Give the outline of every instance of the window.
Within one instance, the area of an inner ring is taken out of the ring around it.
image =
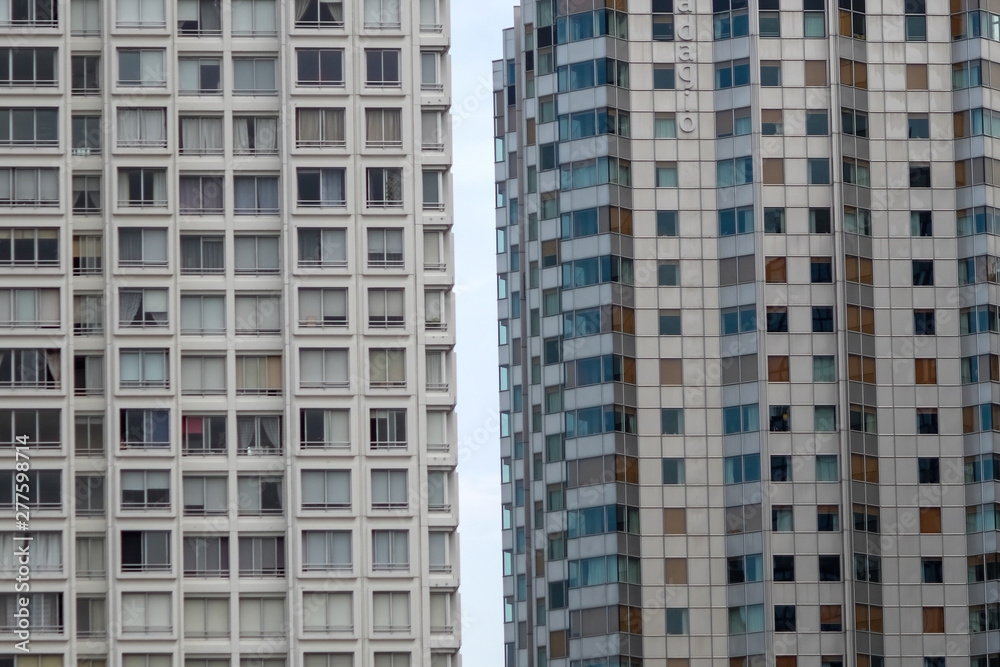
[[[117,5],[116,28],[162,28],[166,26],[164,15],[164,0],[118,0]]]
[[[184,563],[184,577],[228,577],[230,568],[229,563],[229,537],[195,535],[197,536],[184,536],[182,548]]]
[[[680,282],[679,260],[662,260],[657,263],[657,284],[661,286],[678,286]]]
[[[59,170],[55,168],[19,168],[0,168],[0,206],[11,206],[52,207],[59,205]],[[11,231],[0,231],[0,253],[3,253],[5,235],[8,239]],[[4,258],[0,254],[0,262]]]
[[[868,161],[845,157],[842,162],[843,180],[845,184],[852,184],[863,187],[870,187],[870,169]]]
[[[278,151],[278,118],[269,116],[233,116],[233,149],[234,155],[275,155]]]
[[[916,432],[919,434],[938,434],[938,412],[936,408],[917,408],[916,415]]]
[[[122,288],[119,294],[119,326],[125,328],[136,327],[140,328],[151,327],[160,328],[168,326],[168,318],[167,307],[168,295],[166,289],[152,289],[130,290]]]
[[[683,409],[675,408],[665,408],[661,410],[661,433],[665,435],[682,435],[684,432],[684,422]]]
[[[398,168],[381,167],[366,169],[367,183],[367,198],[366,205],[371,208],[395,208],[403,206],[402,177],[402,169]]]
[[[237,422],[238,444],[237,455],[257,455],[280,454],[283,448],[283,440],[282,421],[280,416],[248,415],[237,415]],[[237,380],[239,383],[239,372]]]
[[[81,638],[104,638],[107,633],[107,612],[106,597],[87,597],[78,595],[76,601],[76,616],[77,628],[76,637]]]
[[[918,482],[923,484],[926,483],[940,483],[940,460],[937,458],[928,458],[922,457],[918,459]]]
[[[908,138],[929,138],[929,119],[927,114],[918,114],[912,113],[908,115]]]
[[[228,514],[227,477],[190,476],[185,475],[183,481],[183,497],[184,515],[195,516],[222,515]]]
[[[793,511],[791,507],[778,506],[772,508],[772,532],[790,532],[794,530],[793,516]]]
[[[915,286],[930,286],[934,285],[934,271],[933,260],[912,260],[912,284]]]
[[[70,20],[71,30],[71,35],[80,37],[97,36],[101,35],[101,15],[100,0],[72,0],[70,4],[71,16]],[[38,6],[35,7],[36,22],[44,13],[45,2],[41,3],[42,9],[41,13]],[[57,19],[54,11],[47,15],[52,20]]]
[[[226,329],[225,320],[225,296],[198,295],[181,295],[181,334],[217,335],[225,333]]]
[[[821,532],[835,532],[840,530],[839,513],[839,507],[835,505],[820,505],[817,509],[817,530]]]
[[[155,168],[118,168],[118,206],[128,208],[163,208],[167,207],[166,192],[166,170]],[[165,255],[165,242],[162,249]],[[165,265],[165,259],[161,265]]]
[[[235,304],[236,334],[264,335],[280,333],[281,326],[280,321],[281,305],[280,294],[276,293],[264,294],[248,294],[237,292],[235,298]]]
[[[794,605],[775,605],[774,610],[774,632],[794,632],[796,628],[796,610]]]
[[[223,180],[221,176],[195,176],[181,175],[179,181],[179,203],[180,213],[190,215],[219,214],[223,213]]]
[[[122,530],[121,535],[121,565],[122,571],[161,571],[170,569],[170,531],[136,531]]]
[[[758,404],[754,403],[740,406],[723,407],[723,430],[725,434],[756,431],[759,430],[758,409]]]
[[[727,559],[727,583],[734,584],[754,582],[763,580],[763,561],[762,554],[750,554]]]
[[[715,89],[726,89],[736,86],[749,85],[750,81],[750,68],[748,60],[744,59],[728,62],[715,63]]]
[[[308,289],[300,287],[299,292],[299,326],[316,327],[346,326],[348,321],[347,310],[347,288]]]
[[[296,14],[295,27],[302,28],[344,28],[344,13],[343,0],[307,0],[296,5]]]
[[[782,158],[762,158],[762,182],[765,184],[784,184],[784,163]]]
[[[224,638],[230,636],[229,613],[229,601],[228,597],[188,597],[184,599],[183,621],[184,625],[184,636],[190,638]]]
[[[300,388],[316,388],[333,387],[344,388],[349,386],[350,382],[348,370],[348,351],[344,349],[301,349],[299,353],[300,367]]]
[[[875,533],[879,533],[879,508],[860,504],[853,504],[853,518],[855,530]]]
[[[398,29],[400,26],[400,3],[396,0],[364,0],[364,27],[367,29]]]
[[[409,570],[409,554],[408,531],[404,530],[372,530],[373,558],[372,569],[377,570]]]
[[[767,136],[775,136],[783,134],[783,117],[782,110],[778,109],[762,109],[761,114],[761,134]]]
[[[721,0],[714,3],[714,16],[713,25],[714,39],[719,40],[748,35],[749,29],[749,22],[746,2],[739,0]]]
[[[23,289],[9,288],[0,288],[0,328],[54,328],[59,326],[59,288],[27,288]],[[96,320],[98,330],[103,322],[101,300],[95,304],[87,303],[91,307],[97,305],[96,309],[87,309],[88,320]],[[77,299],[85,298],[74,296],[74,322],[76,321]],[[74,333],[76,328],[74,323]]]
[[[783,482],[792,481],[792,467],[791,456],[787,455],[771,455],[770,460],[770,478],[772,482]]]
[[[839,476],[838,459],[837,455],[817,455],[815,463],[816,481],[818,482],[839,481]]]
[[[750,107],[743,107],[731,110],[716,111],[716,136],[720,138],[724,137],[746,135],[750,133],[752,129],[752,125],[750,111]]]
[[[777,3],[771,3],[773,10],[765,11],[762,5],[759,12],[759,33],[760,37],[773,38],[777,38],[781,36],[780,29],[780,13],[777,9]]]
[[[206,236],[184,235],[181,238],[181,273],[197,275],[212,274],[220,274],[224,272],[224,236]],[[182,296],[182,328],[184,320],[184,301],[186,297]]]
[[[221,117],[180,116],[179,121],[179,153],[183,155],[221,155],[223,151],[223,130]]]
[[[746,606],[732,607],[728,608],[728,634],[733,635],[764,631],[764,606],[760,604]]]
[[[675,87],[675,70],[674,65],[654,64],[653,69],[653,86],[654,90],[673,90]]]
[[[790,582],[795,581],[795,558],[791,555],[773,555],[772,579],[777,582]]]
[[[761,61],[760,72],[760,85],[763,87],[777,87],[781,86],[781,65],[780,61]]]
[[[689,622],[688,609],[669,608],[665,609],[666,619],[666,635],[684,635],[689,633]]]
[[[744,332],[754,331],[757,329],[756,322],[756,308],[754,304],[737,308],[729,308],[721,310],[721,324],[720,333],[723,335],[729,335]]]
[[[0,48],[0,85],[9,86],[30,86],[34,87],[53,86],[57,84],[56,74],[58,70],[56,62],[58,53],[57,48]]]
[[[806,134],[812,136],[825,136],[829,134],[829,116],[827,111],[814,111],[806,110]]]
[[[842,108],[841,112],[842,122],[842,131],[846,134],[862,137],[868,137],[868,120],[866,112],[846,108]]]
[[[908,64],[906,67],[906,86],[907,90],[927,90],[928,86],[928,69],[926,64]]]
[[[177,28],[178,35],[221,35],[221,20],[220,3],[216,0],[179,0],[177,6]]]
[[[445,172],[438,170],[424,170],[422,173],[422,205],[423,210],[440,211],[444,211],[443,191],[443,187],[446,176]]]
[[[186,58],[181,56],[178,61],[178,91],[180,95],[222,94],[221,59],[217,57]],[[183,10],[183,2],[179,2],[178,12]]]
[[[181,361],[182,395],[226,395],[226,361],[224,356],[218,356],[184,355]]]
[[[865,4],[864,0],[844,0],[840,3],[839,18],[839,33],[843,36],[863,40],[866,38],[866,25]]]
[[[297,108],[296,113],[296,146],[301,147],[346,147],[345,118],[345,110],[341,108]],[[321,6],[330,2],[320,2]]]
[[[279,268],[278,249],[278,236],[236,236],[235,241],[235,269],[237,275],[244,274],[256,275],[260,274],[277,273]]]
[[[106,511],[105,494],[105,477],[101,475],[77,475],[75,479],[75,515],[79,517],[94,516],[104,516]]]
[[[765,257],[765,283],[784,283],[787,281],[786,262],[786,257]]]
[[[441,111],[421,111],[421,135],[422,141],[421,148],[425,151],[444,151],[444,117]]]
[[[830,162],[829,158],[807,158],[807,183],[825,185],[830,183]]]
[[[84,156],[97,155],[101,153],[103,129],[100,115],[72,115],[72,155],[77,156]],[[58,143],[53,133],[51,142],[21,141],[30,145],[45,145]],[[0,137],[1,139],[5,124],[3,118],[5,110],[0,110]],[[45,132],[43,124],[41,131]]]
[[[239,601],[239,637],[244,638],[275,637],[283,638],[286,632],[285,609],[286,604],[284,598],[278,597],[241,597]]]
[[[165,62],[165,54],[164,49],[132,49],[118,48],[118,86],[149,87],[166,87]]]
[[[944,618],[944,607],[924,607],[922,611],[923,613],[923,633],[942,633],[945,631]]]
[[[820,605],[820,631],[833,631],[838,632],[842,631],[842,609],[841,605]]]
[[[368,232],[368,267],[389,268],[403,267],[403,229],[370,228]]]
[[[401,447],[406,447],[406,409],[371,409],[370,414],[370,444],[373,449]]]
[[[237,496],[238,510],[239,516],[256,516],[279,515],[283,513],[283,481],[281,477],[255,476],[238,476]]]
[[[436,52],[423,51],[420,55],[421,71],[421,90],[426,91],[443,91],[444,86],[441,80],[440,74],[441,64],[441,55]],[[398,73],[394,81],[386,82],[377,85],[398,85]],[[376,85],[369,81],[367,85]]]
[[[285,549],[283,536],[240,536],[239,541],[239,577],[262,577],[285,576]],[[283,627],[283,623],[278,627]]]
[[[810,282],[815,283],[832,283],[832,259],[828,257],[823,257],[819,258],[813,257],[810,263],[811,268],[810,277]]]
[[[233,95],[273,95],[277,93],[276,59],[272,57],[234,57],[232,61],[233,67]],[[238,146],[239,136],[234,137],[234,149]],[[260,0],[254,0],[254,6],[261,4]],[[318,84],[303,84],[299,85],[320,85]]]
[[[353,601],[351,592],[302,592],[302,605],[303,631],[309,633],[351,632],[354,628],[352,611]],[[352,667],[352,661],[343,664],[336,662],[329,663],[323,662],[315,667]],[[305,666],[311,665],[309,655],[311,654],[306,654]]]
[[[239,215],[276,215],[279,211],[278,176],[265,176],[235,175],[233,179],[234,191],[234,214]],[[240,257],[241,245],[250,246],[246,239],[254,237],[238,237],[236,241],[237,259],[237,273],[240,272]],[[270,237],[255,237],[259,239],[267,239],[265,244],[269,247],[273,242],[275,269],[277,266],[277,239]]]
[[[759,454],[747,454],[740,456],[724,457],[724,470],[725,472],[724,483],[729,484],[748,482],[759,481],[761,477],[760,472],[760,458]]]
[[[72,179],[72,209],[74,214],[96,214],[101,212],[101,175],[74,175]],[[96,273],[100,273],[100,257],[101,245],[99,236],[76,236],[74,240],[74,251],[78,250],[77,239],[97,239],[96,244],[93,240],[87,242],[86,248],[95,250],[98,254],[90,256],[97,260]],[[74,266],[75,271],[82,267]],[[79,249],[85,247],[81,245]],[[74,254],[74,259],[78,258]]]
[[[351,505],[351,472],[347,470],[302,470],[302,509],[349,509]]]
[[[379,388],[406,387],[405,349],[392,348],[369,349],[369,386],[373,388]]]
[[[74,55],[71,59],[71,91],[73,95],[96,95],[100,93],[100,56],[94,55],[90,56]],[[0,79],[4,74],[0,72]]]
[[[769,430],[772,432],[786,432],[790,430],[790,406],[784,405],[769,406]]]
[[[75,440],[75,454],[79,456],[104,455],[104,420],[102,415],[96,415],[76,414],[74,420]],[[47,420],[46,423],[52,423]]]
[[[834,326],[833,307],[812,307],[812,332],[833,332]]]
[[[788,320],[787,307],[781,306],[768,306],[766,312],[766,331],[770,333],[773,332],[788,332]]]
[[[911,236],[918,237],[928,237],[933,236],[932,215],[932,211],[910,211],[910,230]]]
[[[863,89],[867,89],[867,64],[863,62],[844,59],[840,59],[840,84]],[[850,0],[853,2],[860,2],[863,0]]]
[[[662,474],[663,484],[684,484],[686,480],[685,471],[685,463],[684,459],[678,458],[666,458],[662,460]]]
[[[162,349],[122,349],[120,353],[119,374],[121,388],[167,388],[169,385],[167,373],[168,359],[167,351]]]
[[[934,534],[941,533],[941,509],[936,507],[921,507],[919,510],[919,525],[921,534]]]
[[[276,34],[276,13],[274,0],[233,0],[231,8],[232,14],[232,36],[237,37],[246,37],[269,36]],[[296,11],[298,16],[299,9],[297,6]]]
[[[931,188],[931,176],[930,165],[925,163],[909,163],[909,182],[911,188]]]
[[[352,569],[352,533],[348,531],[315,531],[307,530],[302,532],[303,566],[303,571],[315,571],[348,570]]]

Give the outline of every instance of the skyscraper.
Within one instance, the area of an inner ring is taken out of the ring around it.
[[[448,4],[443,0],[295,0],[25,0],[0,0],[0,484],[0,632],[2,667],[459,667],[454,345]],[[14,593],[19,545],[30,536],[30,593]],[[29,615],[30,654],[14,648],[22,595]],[[31,520],[15,525],[14,514],[23,483]],[[22,435],[28,470],[15,469],[14,445]]]
[[[998,183],[991,70],[998,14],[964,2],[777,0],[544,0],[522,3],[503,39],[503,60],[494,63],[506,665],[522,667],[755,666],[841,667],[987,665],[1000,661],[995,436],[1000,420],[995,188]]]

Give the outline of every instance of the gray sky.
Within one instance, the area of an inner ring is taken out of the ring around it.
[[[452,121],[453,125],[456,278],[459,486],[463,658],[468,667],[503,667],[503,632],[501,559],[495,245],[494,181],[492,117],[492,60],[502,57],[502,30],[513,23],[513,0],[451,0]]]

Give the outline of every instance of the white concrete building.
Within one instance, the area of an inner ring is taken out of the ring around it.
[[[0,0],[0,509],[0,628],[0,667],[458,667],[459,627],[455,400],[448,2],[444,0],[232,0]],[[17,530],[14,521],[15,437],[27,435],[31,548],[30,655],[15,651]]]

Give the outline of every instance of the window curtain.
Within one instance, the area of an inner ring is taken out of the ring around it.
[[[420,0],[420,23],[423,25],[433,25],[437,24],[437,15],[436,6],[437,0]]]
[[[348,371],[348,354],[346,350],[325,350],[324,355],[325,382],[329,383],[344,384],[349,382]]]
[[[262,213],[277,213],[279,209],[278,200],[278,179],[273,177],[260,177],[256,179],[257,191],[257,196],[259,208]],[[274,266],[277,266],[275,257]]]
[[[202,31],[217,32],[221,32],[221,10],[219,0],[214,0],[213,2],[203,3],[201,8],[200,17],[200,27]]]
[[[121,291],[119,297],[119,321],[124,324],[132,323],[136,318],[142,303],[142,292],[136,291]]]
[[[436,144],[441,143],[439,136],[438,125],[438,116],[437,112],[423,112],[421,117],[422,129],[422,142],[425,144]]]
[[[343,109],[327,109],[323,111],[325,130],[324,138],[329,141],[345,141],[345,113]]]
[[[152,176],[152,183],[153,189],[151,198],[149,193],[144,193],[144,199],[153,201],[159,204],[166,204],[166,170],[158,169],[153,171]],[[164,238],[164,244],[159,252],[164,255],[163,259],[165,260],[166,247]]]
[[[372,143],[385,141],[385,135],[383,125],[383,121],[384,111],[380,109],[370,109],[366,111],[366,132],[367,140]]]
[[[144,50],[140,52],[140,74],[142,83],[147,84],[161,83],[165,81],[164,66],[164,52],[161,50]]]
[[[233,119],[234,125],[234,131],[233,135],[234,147],[234,152],[241,153],[250,151],[249,124],[252,119],[245,117],[238,117]]]
[[[59,361],[60,355],[59,350],[46,350],[45,355],[45,364],[48,369],[51,381],[58,384],[62,377],[62,370],[59,365]]]
[[[103,368],[103,357],[89,357],[86,359],[85,372],[85,385],[88,390],[95,390],[103,388],[103,381],[104,377]]]
[[[383,111],[383,139],[388,142],[401,142],[401,110],[397,109],[387,109]]]
[[[440,243],[440,237],[439,232],[424,232],[424,262],[425,266],[437,267],[441,262]]]
[[[323,169],[321,173],[322,177],[321,189],[322,187],[321,198],[323,205],[332,206],[338,205],[345,201],[345,194],[344,190],[345,180],[345,171],[342,169]]]
[[[139,0],[141,19],[143,23],[163,23],[165,20],[165,15],[164,0]]]
[[[440,172],[434,171],[423,171],[423,202],[425,206],[430,205],[435,206],[440,204],[440,189],[439,184],[440,176]]]
[[[365,24],[377,24],[381,22],[382,13],[381,4],[381,0],[365,0],[364,5],[364,20]]]
[[[165,118],[165,111],[162,109],[145,109],[140,111],[141,117],[141,126],[140,130],[141,140],[150,143],[165,143],[166,139]],[[197,86],[197,80],[194,85]]]
[[[180,178],[180,191],[179,195],[181,211],[186,211],[197,210],[201,208],[201,179],[197,177]]]
[[[266,446],[273,449],[280,449],[281,445],[281,424],[279,416],[261,417],[260,421],[262,429],[262,433],[267,439]]]
[[[440,323],[442,320],[442,293],[438,291],[427,291],[425,294],[425,322],[431,324]]]
[[[387,169],[385,172],[385,184],[386,200],[389,202],[402,202],[402,171],[399,169]],[[398,252],[402,253],[401,237]]]
[[[345,289],[327,289],[323,291],[323,304],[322,308],[324,317],[346,318],[347,314],[347,293]]]
[[[295,18],[296,22],[300,22],[304,20],[308,10],[313,0],[295,0]],[[311,21],[315,17],[309,17]]]
[[[231,9],[232,13],[232,29],[234,34],[245,34],[253,31],[253,0],[233,0]]]
[[[237,432],[238,442],[240,450],[249,452],[254,442],[255,429],[255,420],[252,418],[246,418],[244,419],[239,419],[237,425]]]
[[[267,33],[274,32],[276,28],[275,3],[271,0],[256,0],[253,4],[254,30],[259,33]]]
[[[255,141],[257,152],[274,152],[277,147],[277,117],[273,118],[256,118],[255,135]]]
[[[444,352],[440,351],[428,351],[426,354],[427,380],[427,385],[440,386],[445,383],[444,372]]]
[[[37,201],[38,187],[38,169],[29,169],[21,168],[14,171],[14,197],[15,201],[24,202],[28,203]]]
[[[298,140],[301,142],[318,142],[323,138],[321,134],[320,126],[320,118],[324,111],[320,109],[300,109],[298,113]]]
[[[428,559],[432,567],[435,565],[448,565],[448,537],[447,533],[431,533],[430,536],[428,550]]]

